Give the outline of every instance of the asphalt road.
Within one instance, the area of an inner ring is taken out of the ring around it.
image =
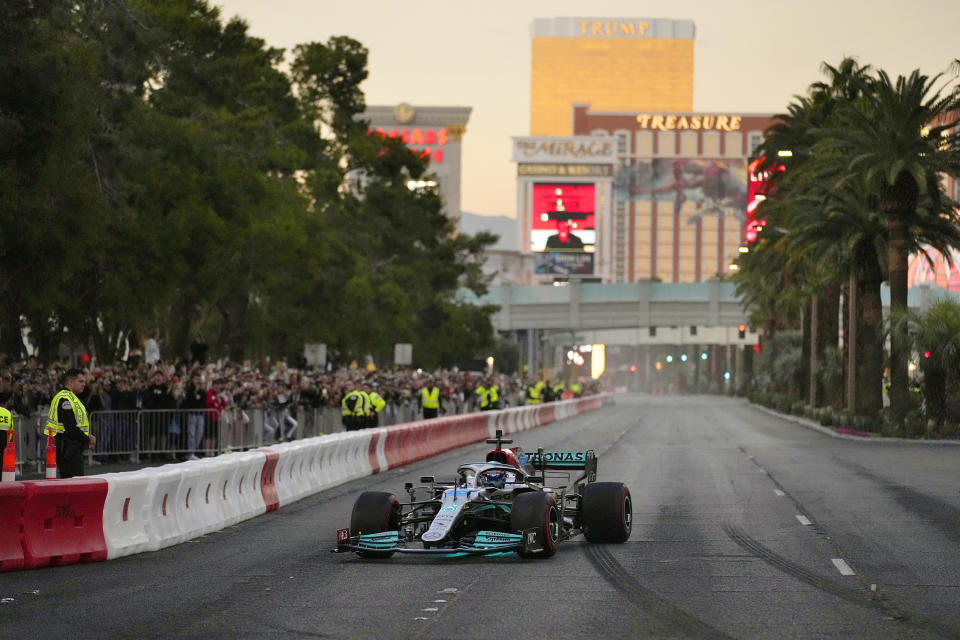
[[[515,440],[528,449],[569,450],[593,447],[599,454],[599,479],[627,482],[634,500],[633,537],[624,545],[591,545],[579,539],[565,544],[551,560],[525,561],[515,557],[442,559],[408,556],[373,561],[331,552],[337,527],[347,526],[353,501],[362,490],[390,490],[402,497],[403,483],[425,474],[450,477],[459,462],[481,458],[489,445],[476,445],[331,490],[258,518],[174,548],[103,563],[0,574],[0,638],[515,638],[960,638],[960,446],[850,441],[832,438],[762,412],[735,398],[619,395],[615,406],[521,434]]]

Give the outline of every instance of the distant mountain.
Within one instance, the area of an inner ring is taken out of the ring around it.
[[[519,251],[519,239],[517,238],[516,219],[505,216],[487,216],[465,212],[461,212],[460,231],[465,234],[474,235],[483,230],[500,236],[498,242],[490,248],[493,249]]]

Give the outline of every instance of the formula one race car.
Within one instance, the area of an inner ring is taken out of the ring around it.
[[[390,492],[364,492],[358,497],[352,512],[350,529],[338,529],[336,551],[352,551],[365,558],[387,558],[396,553],[438,554],[448,557],[516,553],[525,558],[545,558],[553,555],[559,543],[582,533],[590,543],[623,543],[630,537],[632,525],[632,504],[630,492],[624,484],[616,482],[596,482],[597,459],[593,451],[524,453],[521,448],[503,449],[503,445],[512,443],[498,429],[495,439],[486,440],[497,447],[486,455],[486,461],[459,465],[455,480],[440,483],[431,476],[420,477],[421,486],[404,485],[411,501],[402,503]],[[571,483],[571,471],[583,471]]]

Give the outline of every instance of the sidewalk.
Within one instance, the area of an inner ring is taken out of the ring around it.
[[[747,401],[747,405],[773,416],[787,420],[829,436],[835,438],[865,442],[894,442],[941,445],[945,444],[960,445],[960,440],[899,438],[879,436],[871,433],[858,431],[841,427],[836,428],[823,426],[816,422],[804,417],[781,413],[767,407]]]

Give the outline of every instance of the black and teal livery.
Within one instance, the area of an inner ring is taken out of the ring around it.
[[[560,542],[583,533],[588,542],[625,542],[629,537],[632,526],[632,503],[629,491],[622,483],[596,482],[597,459],[593,450],[525,453],[518,447],[504,450],[503,445],[511,443],[497,430],[496,438],[486,441],[498,447],[487,455],[487,461],[460,465],[453,482],[437,482],[433,476],[421,477],[421,485],[405,484],[410,501],[402,504],[393,494],[382,492],[364,492],[354,505],[350,529],[339,529],[337,551],[352,551],[365,558],[385,558],[397,553],[429,554],[450,557],[515,553],[524,558],[541,558],[553,556]],[[549,479],[555,476],[564,478],[562,485],[552,487]],[[569,472],[578,470],[584,472],[574,479]]]

